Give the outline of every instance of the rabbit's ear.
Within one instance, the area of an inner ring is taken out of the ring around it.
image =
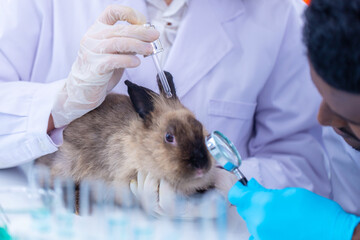
[[[171,90],[172,95],[171,99],[177,99],[176,91],[172,76],[169,72],[165,71],[164,72],[166,77]],[[157,75],[157,81],[159,90],[161,95],[166,97],[166,94],[160,80],[159,75]]]
[[[132,103],[134,107],[136,112],[138,113],[141,118],[145,120],[149,113],[150,113],[154,110],[154,106],[152,96],[156,95],[156,93],[155,93],[149,89],[139,86],[133,83],[126,79],[125,84],[127,85],[128,89],[128,93],[130,97]]]

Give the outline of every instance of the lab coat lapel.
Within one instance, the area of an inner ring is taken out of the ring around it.
[[[241,0],[234,1],[232,0],[189,0],[189,9],[178,31],[177,36],[163,70],[169,71],[173,75],[177,90],[177,96],[182,97],[220,61],[231,49],[233,45],[227,34],[223,28],[222,23],[237,16],[243,12],[243,4]]]

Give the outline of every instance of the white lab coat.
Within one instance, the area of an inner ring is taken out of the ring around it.
[[[360,202],[359,198],[360,194],[360,152],[354,149],[344,141],[342,137],[335,133],[331,127],[325,127],[323,133],[325,146],[329,155],[330,166],[331,194],[331,198],[342,206],[345,211],[360,216]]]
[[[322,131],[316,121],[316,113],[320,98],[311,82],[304,49],[301,42],[301,15],[304,5],[301,0],[191,0],[164,68],[172,74],[181,100],[209,130],[220,130],[233,141],[244,159],[241,168],[246,176],[255,178],[267,187],[302,186],[327,197],[330,190],[326,175],[324,155],[320,144]],[[63,0],[15,1],[7,1],[12,7],[3,13],[0,31],[0,80],[7,83],[1,83],[0,94],[2,100],[0,104],[0,165],[7,168],[57,150],[46,133],[46,124],[57,87],[55,81],[66,78],[76,57],[80,39],[107,5],[115,3],[130,6],[146,14],[146,6],[144,0],[91,0],[83,1]],[[127,92],[123,80],[127,79],[157,91],[155,78],[156,72],[152,60],[146,57],[138,68],[126,70],[122,81],[113,90],[122,93]]]

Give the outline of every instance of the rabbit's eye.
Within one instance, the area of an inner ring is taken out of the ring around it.
[[[172,143],[176,140],[175,139],[174,135],[168,132],[167,132],[165,136],[165,138],[166,142],[171,143]]]

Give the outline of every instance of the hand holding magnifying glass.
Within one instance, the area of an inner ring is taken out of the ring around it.
[[[233,143],[225,136],[221,132],[217,131],[214,131],[206,137],[205,141],[208,149],[211,154],[220,165],[226,170],[231,172],[235,174],[239,181],[246,187],[248,181],[239,168],[241,164],[241,157]]]

